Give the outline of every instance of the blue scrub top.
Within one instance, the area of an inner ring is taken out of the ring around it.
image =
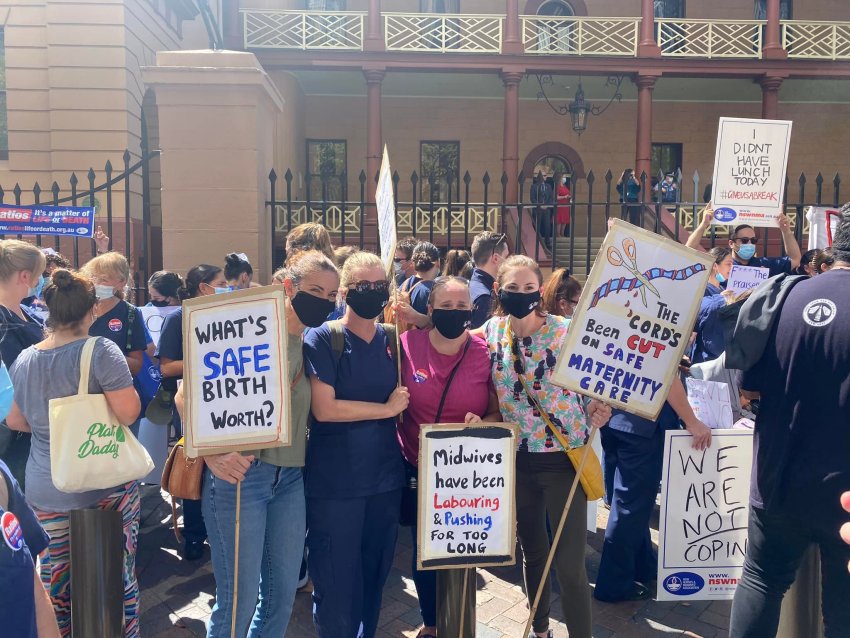
[[[651,438],[658,427],[664,430],[679,429],[679,419],[669,403],[665,402],[657,420],[653,421],[615,408],[607,427],[611,429],[633,434],[647,438]]]
[[[125,355],[131,352],[146,350],[148,339],[144,319],[140,311],[135,307],[123,300],[120,301],[108,312],[98,317],[92,325],[89,331],[89,335],[103,337],[115,343]],[[129,318],[131,312],[135,314],[131,331],[128,340]]]
[[[691,355],[691,363],[701,363],[718,359],[725,349],[725,335],[720,315],[720,310],[727,305],[726,299],[720,294],[703,297],[694,327],[696,337]]]
[[[410,304],[412,308],[421,314],[427,314],[427,306],[431,290],[435,284],[433,280],[424,281],[417,276],[412,276],[402,285],[402,290],[410,291]]]
[[[306,460],[306,495],[313,498],[355,498],[379,494],[403,487],[404,475],[401,452],[396,435],[395,418],[352,422],[325,422],[314,420],[310,430]],[[335,388],[335,398],[342,400],[385,403],[397,385],[397,368],[387,336],[380,323],[370,344],[344,328],[344,350],[338,361],[331,345],[331,331],[326,324],[307,332],[304,342],[305,366],[308,374]]]

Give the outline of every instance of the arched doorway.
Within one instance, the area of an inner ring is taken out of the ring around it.
[[[545,0],[537,10],[536,15],[543,16],[565,17],[574,16],[575,12],[570,2],[566,0]]]
[[[584,179],[586,175],[582,160],[578,153],[571,146],[558,142],[547,142],[532,149],[527,155],[522,166],[522,173],[527,180],[534,179],[541,170],[548,176],[553,176],[555,172],[563,172],[576,180]]]

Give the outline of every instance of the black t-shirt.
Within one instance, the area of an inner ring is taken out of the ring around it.
[[[42,326],[27,316],[26,320],[21,318],[4,306],[0,306],[0,355],[8,368],[10,368],[21,352],[27,348],[43,340],[44,334]]]
[[[742,388],[761,392],[761,404],[755,432],[755,460],[751,490],[751,505],[774,512],[836,526],[847,517],[839,505],[840,493],[850,490],[850,270],[833,270],[799,283],[790,291],[772,332],[761,360],[742,375]]]
[[[143,317],[137,308],[123,300],[119,300],[112,310],[98,317],[90,328],[89,335],[103,337],[112,341],[124,352],[125,356],[131,352],[146,350],[147,342]],[[132,320],[132,330],[129,337],[129,349],[128,346],[128,328],[131,321],[130,316],[131,311],[135,316]]]

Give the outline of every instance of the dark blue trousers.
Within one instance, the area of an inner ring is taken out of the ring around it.
[[[613,602],[629,598],[633,594],[635,581],[645,583],[655,580],[657,571],[657,557],[652,545],[650,534],[650,522],[662,474],[664,431],[658,426],[650,438],[605,427],[601,431],[606,464],[614,468],[612,503],[594,596],[599,600]]]
[[[307,498],[307,537],[309,573],[313,582],[313,618],[318,638],[374,638],[377,629],[382,597],[382,591],[391,569],[397,537],[401,493],[401,489],[366,497],[342,499],[324,498]]]

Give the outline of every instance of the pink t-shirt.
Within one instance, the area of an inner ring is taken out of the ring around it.
[[[490,354],[486,342],[478,337],[473,337],[466,354],[462,355],[464,347],[455,355],[445,355],[436,351],[429,341],[429,330],[408,330],[401,335],[402,359],[402,382],[410,391],[410,402],[398,431],[398,437],[405,459],[414,466],[418,465],[419,435],[420,425],[434,423],[442,394],[452,370],[462,356],[462,360],[447,394],[440,421],[444,423],[462,423],[468,411],[482,417],[486,414],[490,396],[494,391],[490,376]]]

